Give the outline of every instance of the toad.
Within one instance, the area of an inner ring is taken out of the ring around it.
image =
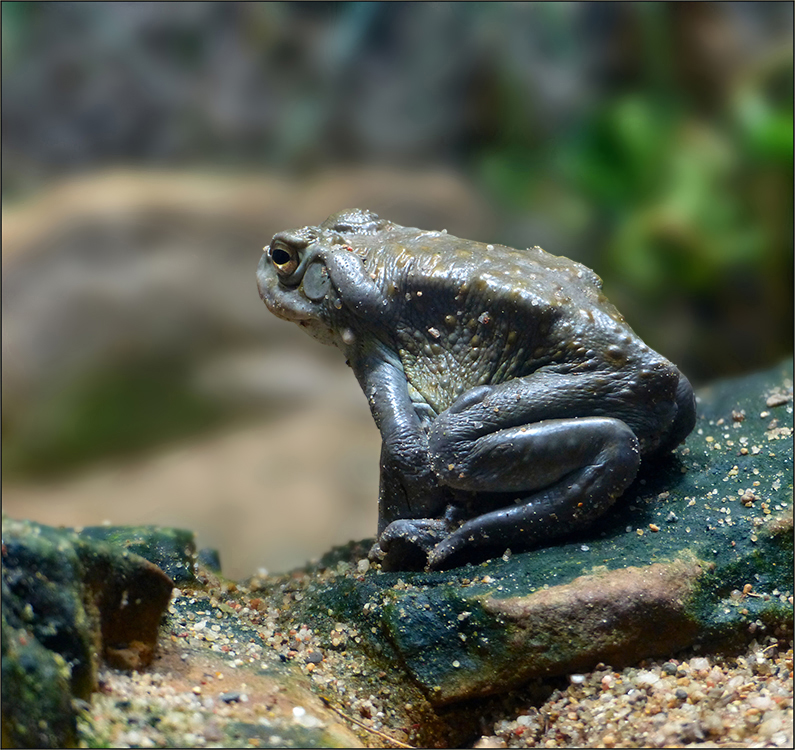
[[[603,294],[599,277],[587,267],[536,247],[524,250],[462,239],[445,232],[402,227],[364,209],[338,212],[319,225],[277,233],[266,248],[256,272],[260,296],[274,315],[295,322],[319,341],[339,347],[363,389],[381,436],[378,537],[369,555],[387,570],[446,569],[547,543],[585,528],[608,510],[636,476],[641,460],[669,452],[689,434],[695,423],[695,400],[689,380],[669,361],[646,345]]]

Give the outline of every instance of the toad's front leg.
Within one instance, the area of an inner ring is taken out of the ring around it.
[[[375,342],[363,342],[362,349],[349,359],[367,398],[374,418],[382,437],[379,498],[378,542],[371,552],[371,558],[381,560],[386,568],[399,569],[424,566],[424,560],[418,566],[414,558],[433,547],[441,538],[442,529],[448,528],[442,520],[449,492],[441,483],[431,466],[427,435],[409,395],[406,378],[399,360]]]

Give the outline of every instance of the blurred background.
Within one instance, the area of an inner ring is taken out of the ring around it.
[[[339,354],[269,314],[258,298],[253,274],[263,246],[277,230],[317,223],[341,207],[364,206],[400,223],[521,247],[535,244],[583,262],[603,277],[607,294],[646,342],[677,363],[695,383],[763,368],[790,354],[793,340],[793,9],[791,3],[2,3],[2,425],[4,512],[53,524],[158,523],[193,528],[201,544],[219,547],[226,574],[238,579],[261,567],[281,571],[375,530],[379,440],[362,394]]]

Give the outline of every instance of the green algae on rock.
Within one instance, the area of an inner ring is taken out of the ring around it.
[[[173,583],[157,566],[137,555],[115,546],[83,538],[72,530],[54,528],[27,521],[2,518],[3,679],[3,725],[10,744],[55,746],[73,743],[76,729],[76,709],[70,698],[87,700],[96,688],[96,675],[100,657],[121,668],[139,668],[152,661],[161,617],[169,601]],[[43,715],[44,706],[52,708]]]
[[[196,582],[194,570],[197,556],[195,541],[193,532],[184,529],[144,526],[101,526],[83,527],[79,532],[82,539],[104,542],[125,549],[142,557],[159,567],[177,585]]]
[[[72,704],[73,691],[70,682],[72,671],[62,655],[46,648],[25,629],[12,627],[2,615],[2,747],[44,747],[75,746],[77,742],[76,716]],[[4,581],[3,602],[6,598]]]
[[[435,705],[445,704],[509,690],[533,678],[589,668],[600,661],[624,666],[644,657],[664,656],[691,645],[739,641],[776,624],[792,628],[792,371],[790,362],[764,373],[717,384],[702,393],[697,428],[672,457],[656,466],[646,467],[621,504],[598,528],[562,544],[441,573],[387,573],[371,570],[352,581],[344,575],[315,593],[317,614],[330,608],[336,618],[353,622],[378,654],[388,655],[402,665]],[[313,608],[312,601],[305,598],[302,607]]]

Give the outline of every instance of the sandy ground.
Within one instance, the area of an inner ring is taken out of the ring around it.
[[[211,579],[208,588],[175,593],[161,631],[159,657],[145,673],[123,673],[105,667],[100,673],[101,690],[93,695],[90,708],[81,723],[90,746],[222,746],[237,721],[257,730],[246,746],[292,746],[282,738],[300,725],[337,731],[338,741],[346,723],[367,747],[445,747],[457,735],[466,747],[792,747],[792,648],[788,634],[756,628],[749,646],[736,654],[705,653],[691,648],[669,660],[651,659],[619,671],[600,663],[592,672],[533,682],[510,693],[433,712],[400,670],[366,658],[354,627],[339,622],[329,634],[328,625],[305,623],[290,605],[320,578],[327,583],[341,573],[328,569],[230,587]],[[346,746],[355,745],[349,732]]]

